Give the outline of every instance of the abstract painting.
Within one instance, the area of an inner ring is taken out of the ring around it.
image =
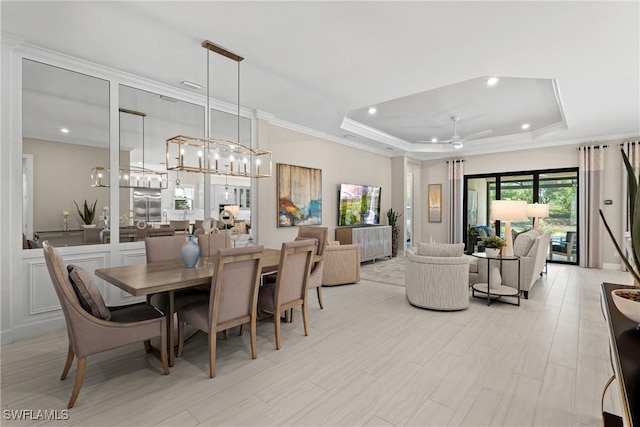
[[[277,163],[277,170],[278,221],[278,227],[287,227],[305,225],[322,225],[322,171],[318,169]]]
[[[441,202],[442,196],[442,184],[428,184],[428,222],[441,222],[442,220]]]

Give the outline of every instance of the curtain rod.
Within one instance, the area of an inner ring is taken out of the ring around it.
[[[608,148],[608,145],[603,145],[601,146],[584,146],[578,147],[578,151],[579,150],[583,148],[593,149]]]
[[[460,159],[458,160],[450,160],[452,161],[447,160],[446,163],[455,162],[465,162],[465,160],[464,159]]]

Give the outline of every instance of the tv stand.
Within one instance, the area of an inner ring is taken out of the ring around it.
[[[342,245],[347,244],[356,244],[360,246],[360,262],[368,261],[386,257],[391,258],[392,249],[391,246],[392,237],[391,226],[359,226],[357,227],[348,227],[336,228],[335,233],[335,237]]]

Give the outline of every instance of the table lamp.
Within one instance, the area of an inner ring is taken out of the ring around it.
[[[513,256],[513,242],[511,230],[511,221],[527,220],[527,205],[526,201],[498,200],[493,200],[491,206],[491,211],[493,219],[505,222],[505,237],[506,245],[503,250],[503,255],[508,256]]]
[[[239,215],[239,206],[237,205],[226,205],[225,207],[224,205],[224,210],[229,211],[233,217],[233,219],[237,218]]]
[[[539,218],[547,218],[549,215],[549,204],[543,204],[535,203],[533,204],[527,204],[527,217],[534,217],[534,224],[533,228],[539,231]]]

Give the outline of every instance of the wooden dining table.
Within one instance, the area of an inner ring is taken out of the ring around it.
[[[209,285],[212,279],[213,271],[213,264],[210,258],[201,258],[195,268],[185,268],[181,260],[103,268],[94,270],[96,276],[135,296],[145,296],[164,292],[168,294],[169,306],[166,315],[168,330],[169,364],[173,366],[175,359],[174,314],[174,292],[201,285]],[[262,264],[262,274],[277,272],[280,256],[280,249],[267,249],[263,251]],[[313,262],[320,261],[323,257],[316,255]]]

